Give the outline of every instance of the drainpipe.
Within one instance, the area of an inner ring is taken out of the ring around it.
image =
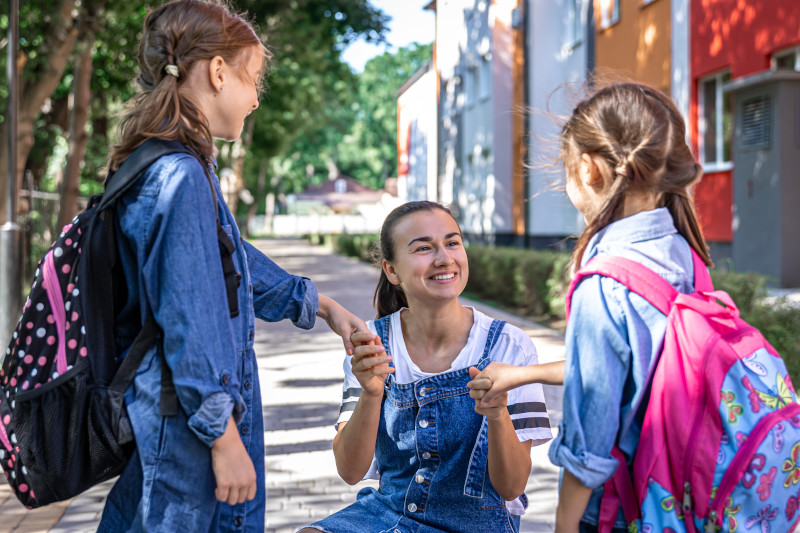
[[[9,0],[9,27],[7,71],[8,75],[9,90],[7,115],[8,141],[8,162],[7,177],[8,189],[7,222],[0,227],[0,362],[5,356],[5,347],[9,342],[14,328],[18,320],[21,307],[21,284],[20,227],[16,224],[17,175],[17,129],[19,102],[19,93],[17,65],[19,36],[18,17],[18,0]]]

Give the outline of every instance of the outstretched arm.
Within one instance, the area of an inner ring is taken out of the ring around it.
[[[478,399],[475,403],[475,409],[477,413],[486,416],[488,427],[489,450],[488,463],[489,478],[493,486],[500,496],[509,501],[518,497],[524,492],[531,469],[531,459],[530,455],[531,441],[520,442],[507,409],[507,392],[496,395],[488,405],[484,406]],[[471,378],[478,375],[478,368],[472,367],[469,370]]]
[[[388,364],[392,357],[386,354],[379,337],[367,332],[354,334],[352,339],[356,344],[352,361],[352,371],[358,380],[362,388],[357,404],[348,422],[340,422],[333,444],[333,449],[338,472],[344,481],[352,485],[359,482],[369,470],[374,454],[384,392],[384,382],[387,374],[395,370]]]
[[[350,337],[359,332],[371,336],[365,322],[356,316],[332,299],[319,293],[319,309],[316,316],[323,318],[331,329],[333,331],[341,337],[348,355],[353,355],[354,345]]]
[[[491,404],[497,396],[512,389],[528,384],[537,383],[552,385],[563,385],[564,367],[564,361],[558,361],[549,363],[525,366],[516,366],[497,362],[493,362],[486,366],[484,370],[474,376],[472,381],[467,386],[471,389],[470,395],[473,399],[480,400],[483,407]]]

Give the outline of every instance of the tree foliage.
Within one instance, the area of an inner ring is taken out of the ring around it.
[[[396,136],[397,120],[396,93],[408,79],[431,58],[432,46],[413,44],[394,52],[388,52],[374,58],[367,63],[363,72],[355,77],[353,90],[338,94],[340,99],[331,102],[310,128],[298,136],[278,159],[277,168],[285,192],[298,192],[310,182],[318,183],[326,179],[331,165],[335,165],[341,172],[375,188],[383,187],[386,178],[396,174],[397,164]]]

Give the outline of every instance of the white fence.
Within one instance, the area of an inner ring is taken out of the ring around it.
[[[291,236],[300,236],[308,234],[327,234],[348,233],[352,234],[365,233],[379,233],[384,217],[368,217],[360,215],[275,215],[269,219],[264,216],[255,216],[251,222],[249,229],[252,235],[265,234],[284,237]]]

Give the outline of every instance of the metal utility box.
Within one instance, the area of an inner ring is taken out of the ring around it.
[[[734,269],[739,272],[752,271],[771,276],[781,287],[800,287],[800,72],[777,70],[737,79],[725,85],[724,89],[732,94],[734,122],[733,168],[733,186],[734,196],[732,257]]]

